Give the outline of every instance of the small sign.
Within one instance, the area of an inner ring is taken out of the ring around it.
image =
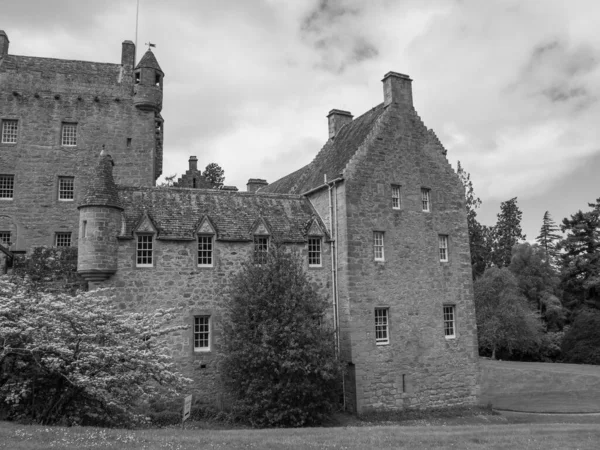
[[[185,397],[184,402],[183,417],[182,422],[189,418],[191,413],[192,395],[188,395],[190,396]]]

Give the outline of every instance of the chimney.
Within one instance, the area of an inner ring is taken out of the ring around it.
[[[393,103],[413,107],[412,94],[411,78],[407,75],[394,72],[388,72],[382,80],[384,89],[384,105],[387,106]]]
[[[258,191],[261,187],[266,186],[268,185],[267,181],[263,179],[249,179],[247,183],[247,192],[254,192]]]
[[[122,66],[126,67],[130,70],[133,70],[135,63],[135,46],[133,42],[129,40],[127,40],[122,43],[122,57],[121,62]]]
[[[350,112],[336,109],[332,109],[327,116],[328,120],[329,134],[329,138],[332,139],[337,135],[342,127],[348,123],[352,122],[353,116]]]
[[[2,30],[0,30],[0,59],[1,59],[8,55],[9,43],[10,42],[6,33]]]
[[[189,161],[189,171],[197,171],[197,162],[198,160],[196,156],[190,156]]]

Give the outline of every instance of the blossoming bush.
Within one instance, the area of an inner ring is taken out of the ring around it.
[[[98,291],[71,296],[60,293],[46,293],[32,289],[23,280],[0,277],[0,409],[8,419],[26,419],[43,424],[63,423],[129,426],[144,419],[143,415],[138,413],[141,404],[159,394],[177,396],[189,381],[176,371],[164,344],[164,336],[185,326],[169,326],[172,316],[172,311],[158,310],[152,314],[126,313],[116,308],[107,291]]]

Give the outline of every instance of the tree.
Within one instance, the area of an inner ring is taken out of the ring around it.
[[[565,251],[561,254],[562,266],[562,283],[565,291],[566,305],[573,310],[585,305],[600,309],[600,197],[594,203],[590,203],[591,211],[583,212],[581,210],[567,218],[563,219],[561,230],[567,233],[565,238],[560,243],[560,248]]]
[[[470,174],[465,171],[459,160],[457,169],[457,173],[465,189],[465,202],[467,213],[467,220],[469,237],[472,272],[474,280],[483,274],[484,270],[490,265],[491,261],[490,238],[490,228],[479,223],[476,211],[480,206],[482,202],[474,193],[473,183],[470,178]]]
[[[517,205],[517,197],[501,203],[500,212],[497,216],[497,223],[493,231],[493,243],[492,259],[494,264],[498,267],[506,267],[510,264],[512,255],[512,248],[521,240],[525,240],[526,236],[522,232],[520,223],[522,218],[522,213]]]
[[[224,171],[218,164],[214,163],[209,163],[206,167],[203,173],[203,175],[207,180],[211,182],[214,188],[218,188],[222,186],[225,180]]]
[[[551,217],[549,211],[546,211],[543,218],[543,224],[540,230],[540,234],[536,238],[536,240],[543,249],[545,253],[545,259],[551,264],[556,264],[558,261],[558,254],[557,245],[562,236],[558,234],[559,228]]]
[[[491,267],[474,283],[475,305],[478,337],[480,352],[491,352],[492,358],[495,359],[497,351],[504,350],[511,354],[516,351],[524,353],[536,351],[540,344],[541,334],[541,327],[537,316],[530,310],[526,299],[520,292],[517,280],[507,268]]]
[[[25,418],[41,424],[55,423],[125,425],[133,423],[140,419],[135,408],[142,401],[160,392],[177,396],[189,380],[174,370],[172,359],[165,349],[163,337],[184,326],[167,326],[173,317],[169,311],[158,310],[152,315],[122,312],[105,292],[84,293],[74,296],[58,293],[45,293],[33,290],[30,285],[3,277],[0,281],[0,402],[9,418]]]
[[[325,325],[328,303],[319,296],[307,279],[299,256],[276,247],[270,251],[266,262],[257,265],[248,260],[234,280],[225,304],[224,333],[223,343],[225,356],[222,367],[228,389],[235,401],[237,410],[254,426],[299,426],[320,424],[331,413],[339,400],[343,366],[336,356],[334,332],[329,326]]]
[[[170,176],[165,176],[165,181],[161,183],[160,183],[158,187],[164,188],[169,187],[173,187],[175,181],[174,181],[177,176],[176,172],[175,174],[174,174]]]
[[[517,279],[520,291],[527,299],[531,308],[537,311],[549,331],[559,331],[563,326],[565,319],[565,315],[560,298],[562,294],[558,288],[560,281],[559,275],[555,268],[548,263],[544,249],[536,244],[522,243],[513,247],[512,259],[509,269]]]
[[[572,324],[562,340],[562,353],[564,362],[583,364],[600,364],[600,310],[596,309],[584,308],[578,312]]]

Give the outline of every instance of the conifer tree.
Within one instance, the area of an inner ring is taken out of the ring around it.
[[[498,220],[493,233],[494,239],[492,259],[494,264],[499,267],[508,267],[511,261],[513,247],[521,240],[525,240],[526,236],[522,232],[521,224],[522,214],[517,205],[517,197],[501,203],[500,212],[497,216]]]
[[[559,228],[554,221],[548,211],[546,211],[543,218],[543,224],[540,230],[540,234],[536,238],[536,240],[540,246],[544,251],[546,261],[552,264],[556,263],[558,255],[557,245],[559,240],[561,239],[561,235],[558,234]]]

